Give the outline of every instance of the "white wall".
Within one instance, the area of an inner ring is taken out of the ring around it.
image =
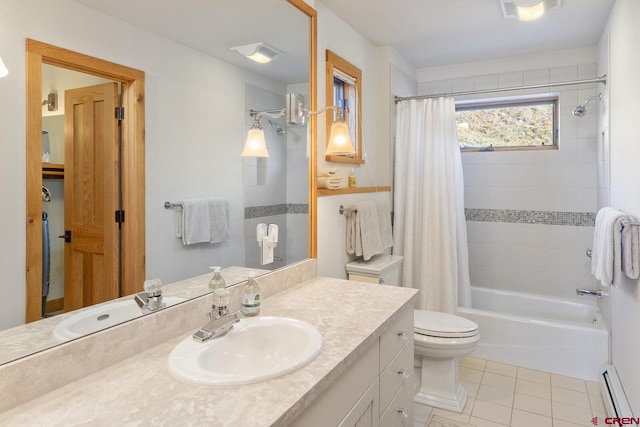
[[[325,50],[329,49],[361,69],[362,73],[362,132],[365,163],[354,168],[358,186],[391,186],[391,164],[389,160],[390,142],[388,123],[390,119],[388,105],[390,95],[389,88],[389,61],[379,60],[379,54],[385,55],[385,51],[380,51],[372,44],[325,7],[322,3],[316,0],[315,5],[318,15],[318,109],[325,107]],[[345,265],[351,258],[346,254],[345,237],[345,217],[338,213],[340,203],[347,206],[359,200],[385,200],[390,204],[390,192],[378,192],[336,196],[322,196],[318,198],[318,274],[324,276],[346,278]],[[325,113],[318,116],[318,168],[337,167],[345,187],[351,166],[338,163],[329,163],[324,160],[325,134]]]
[[[277,84],[94,11],[69,0],[3,0],[0,18],[0,54],[11,73],[0,81],[0,128],[2,132],[0,139],[0,193],[9,207],[3,212],[0,228],[3,243],[0,249],[0,270],[3,274],[2,283],[3,307],[0,311],[0,328],[23,323],[25,302],[25,234],[24,230],[25,204],[25,38],[30,38],[142,70],[146,73],[146,276],[159,277],[166,283],[208,271],[209,264],[232,265],[243,259],[244,249],[242,238],[218,245],[184,248],[174,236],[174,211],[164,209],[163,202],[202,197],[226,198],[231,204],[231,237],[241,237],[243,233],[242,160],[239,154],[244,143],[243,98],[243,83],[247,82],[283,94],[284,86]]]
[[[462,154],[465,183],[465,208],[481,209],[594,213],[596,209],[596,136],[597,103],[589,103],[587,116],[578,119],[571,114],[573,108],[600,90],[595,84],[562,86],[543,91],[539,89],[514,91],[484,95],[475,95],[475,99],[509,96],[533,93],[541,94],[558,93],[560,106],[559,149],[546,151],[466,152]],[[471,283],[476,286],[518,291],[576,299],[575,289],[579,287],[594,288],[595,282],[590,274],[589,259],[584,252],[591,246],[594,227],[474,221],[468,221],[469,250]],[[447,75],[455,75],[459,78],[418,83],[418,92],[434,94],[469,90],[503,88],[585,79],[596,77],[596,48],[587,51],[562,51],[563,65],[557,66],[558,53],[514,58],[444,67]],[[435,70],[418,70],[418,76],[439,76],[443,66]],[[478,69],[488,74],[472,75]],[[467,96],[455,99],[471,99]]]
[[[637,75],[640,68],[640,26],[640,3],[636,0],[617,0],[610,16],[608,26],[601,40],[601,50],[600,65],[602,69],[608,69],[609,144],[610,166],[610,205],[632,214],[640,219],[640,140],[637,123],[640,116],[640,105],[638,98],[640,91],[640,80]],[[640,367],[637,356],[640,352],[640,285],[637,280],[625,280],[621,287],[611,289],[612,358],[621,378],[624,389],[636,417],[640,414]],[[611,46],[607,56],[607,44]]]

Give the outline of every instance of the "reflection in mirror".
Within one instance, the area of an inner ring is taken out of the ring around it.
[[[333,115],[343,113],[342,118],[347,124],[349,130],[351,141],[355,149],[355,154],[326,155],[326,161],[359,164],[365,163],[362,156],[361,119],[361,110],[362,96],[361,91],[362,73],[360,69],[346,60],[327,49],[326,54],[326,105],[334,105],[342,109]],[[327,120],[327,135],[331,135],[331,127],[332,121]]]
[[[131,293],[140,292],[143,279],[157,277],[166,285],[161,288],[167,298],[192,298],[208,292],[209,266],[220,265],[228,286],[245,280],[249,269],[264,272],[315,255],[313,231],[309,225],[315,199],[309,195],[309,162],[314,160],[315,147],[309,136],[314,134],[311,127],[293,127],[278,119],[265,126],[267,142],[277,155],[261,162],[240,157],[246,133],[250,126],[249,110],[284,106],[284,95],[288,92],[306,93],[310,105],[315,106],[313,86],[311,34],[313,10],[300,0],[227,0],[198,5],[202,13],[184,15],[184,1],[175,6],[176,10],[158,10],[150,2],[118,0],[106,3],[94,0],[54,1],[43,4],[42,17],[33,17],[33,0],[12,3],[0,22],[15,31],[10,40],[20,47],[29,33],[44,41],[53,40],[68,49],[135,68],[145,73],[144,90],[137,99],[145,101],[144,128],[144,185],[127,188],[131,198],[137,197],[143,213],[141,228],[146,235],[134,268],[142,280],[122,281]],[[195,199],[223,199],[229,203],[230,240],[219,244],[184,245],[176,236],[176,218],[182,213],[177,209],[164,209],[164,201],[176,202]],[[52,333],[55,324],[80,312],[71,312],[19,326],[25,319],[24,303],[7,298],[4,303],[11,316],[0,318],[0,364],[58,344]],[[28,68],[27,87],[36,79],[42,89],[26,103],[33,112],[36,98],[38,110],[48,117],[48,108],[40,103],[56,90],[62,107],[64,90],[58,77],[45,84],[42,66],[37,71]],[[283,53],[268,64],[255,64],[229,49],[260,40],[276,47]],[[276,225],[279,231],[272,262],[264,262],[256,234],[257,224]],[[42,202],[42,191],[36,196],[40,212],[51,209],[52,223],[64,214],[54,212],[53,204],[64,211],[62,179],[46,184],[54,201]],[[37,140],[37,183],[42,188],[41,125],[30,132],[32,144]],[[66,298],[58,265],[55,285],[49,301]],[[58,119],[40,117],[41,123],[60,133]],[[124,145],[131,136],[130,122],[123,121]],[[57,16],[59,26],[44,25],[48,16]],[[53,237],[65,233],[58,223],[49,233]],[[50,155],[61,150],[58,142],[50,147]],[[123,38],[114,50],[114,33]],[[122,228],[132,224],[128,212]],[[27,152],[28,162],[32,160],[34,148]],[[16,288],[15,294],[24,293],[24,289]],[[39,279],[38,288],[42,295],[42,283]],[[123,277],[127,277],[127,268],[123,268]],[[40,60],[47,65],[46,55]]]

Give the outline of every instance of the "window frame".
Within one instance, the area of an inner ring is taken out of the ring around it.
[[[554,93],[550,94],[544,94],[513,96],[510,97],[470,100],[455,101],[455,112],[486,109],[494,109],[524,106],[545,105],[549,104],[553,106],[553,129],[552,131],[553,143],[546,145],[525,146],[527,145],[511,146],[470,147],[460,147],[461,152],[484,152],[507,151],[524,151],[555,150],[559,150],[559,115],[560,105],[559,94]]]

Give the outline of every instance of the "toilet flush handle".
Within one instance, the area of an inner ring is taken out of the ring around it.
[[[398,371],[397,369],[397,374],[402,376],[404,378],[409,378],[411,374],[411,371],[408,369],[399,369]]]
[[[407,341],[410,339],[410,335],[408,334],[404,331],[400,330],[401,331],[397,331],[397,336],[402,339],[402,340]]]

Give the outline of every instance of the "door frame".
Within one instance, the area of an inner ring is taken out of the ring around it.
[[[145,276],[145,105],[144,97],[145,75],[142,71],[27,38],[26,43],[26,270],[26,302],[25,321],[29,322],[41,319],[42,289],[42,199],[41,195],[42,177],[42,148],[41,141],[42,119],[42,64],[47,64],[109,79],[122,84],[122,105],[125,110],[125,118],[122,122],[122,208],[126,213],[126,220],[123,225],[121,237],[122,241],[122,294],[127,295],[141,291]]]

